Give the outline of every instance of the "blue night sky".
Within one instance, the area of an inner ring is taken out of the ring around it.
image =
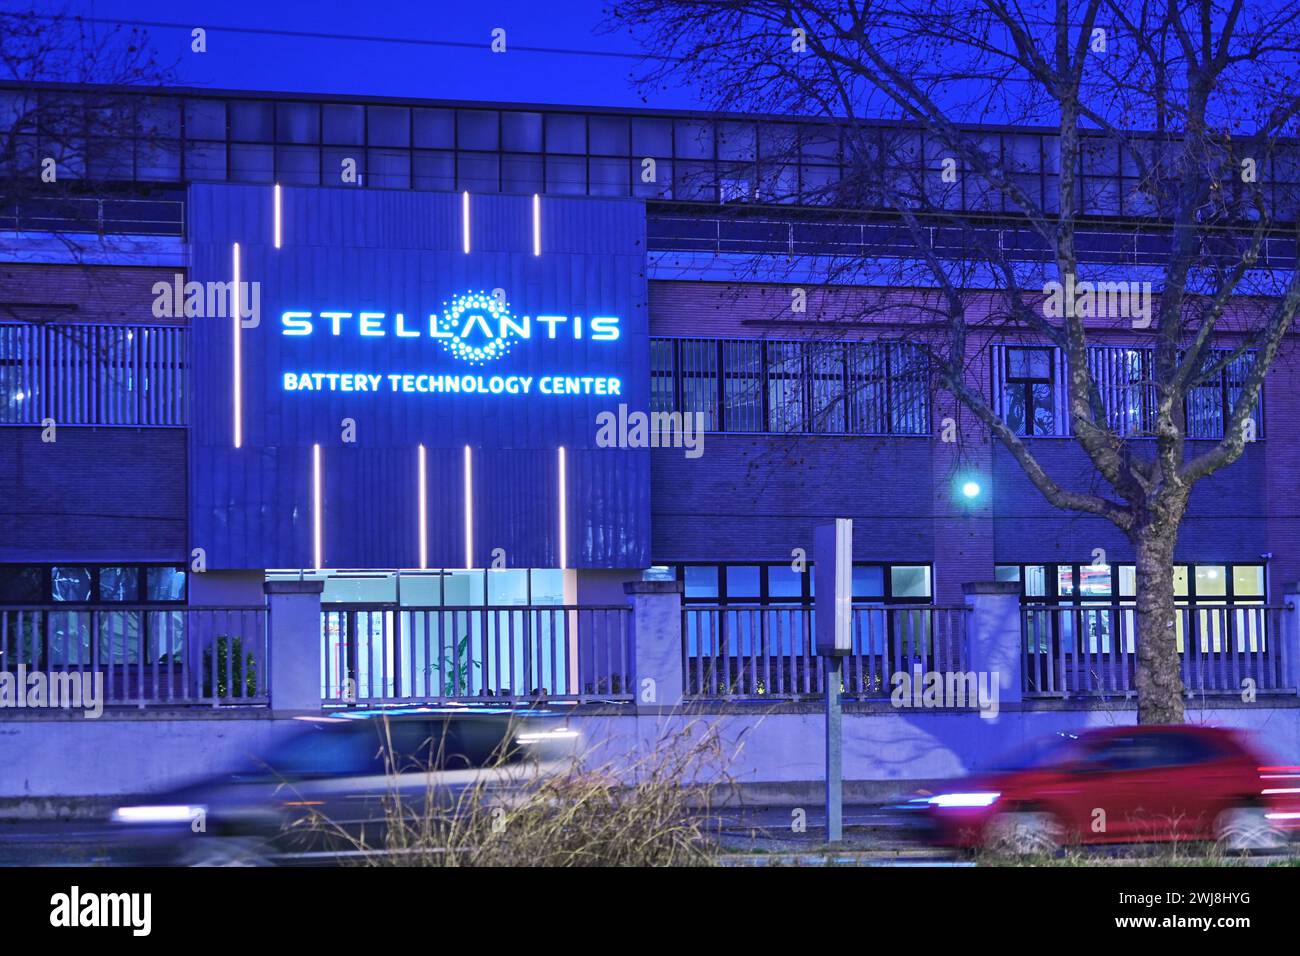
[[[640,50],[627,35],[597,32],[606,4],[600,0],[517,0],[362,3],[333,0],[229,0],[220,4],[175,0],[69,0],[57,9],[89,17],[186,24],[185,28],[147,27],[163,63],[175,63],[179,84],[206,87],[593,105],[699,109],[705,105],[685,90],[675,90],[644,103],[628,78],[640,65]],[[478,44],[478,49],[341,39],[222,32],[222,26]],[[203,25],[208,31],[208,53],[191,54],[189,28]],[[495,26],[507,30],[508,53],[492,54],[488,47]],[[5,3],[7,10],[24,9],[25,4]],[[527,47],[551,48],[544,53]]]

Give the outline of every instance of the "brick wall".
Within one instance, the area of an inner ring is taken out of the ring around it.
[[[187,553],[187,458],[185,429],[103,428],[67,425],[57,427],[54,442],[43,442],[39,426],[0,426],[0,562],[111,561],[134,562],[184,560]],[[150,268],[25,265],[0,265],[0,320],[159,324],[152,314],[153,283],[172,280],[173,270]]]
[[[855,549],[858,560],[934,561],[937,599],[957,602],[962,581],[992,578],[995,563],[1091,562],[1094,548],[1104,548],[1109,561],[1132,561],[1132,550],[1122,533],[1104,519],[1059,511],[1047,502],[1012,458],[967,412],[942,395],[935,400],[932,420],[937,433],[945,416],[954,418],[960,440],[952,444],[921,438],[706,436],[704,456],[691,462],[678,451],[658,450],[653,460],[653,553],[656,562],[786,560],[793,546],[809,547],[815,521],[844,515],[855,519]],[[1282,585],[1300,579],[1300,510],[1296,504],[1300,458],[1300,356],[1289,342],[1265,387],[1264,439],[1248,447],[1240,460],[1196,486],[1177,551],[1181,560],[1256,562],[1269,551],[1272,597],[1280,597]],[[886,308],[859,315],[872,294],[859,290],[809,291],[807,315],[791,316],[789,289],[772,286],[730,287],[715,283],[651,282],[651,334],[785,338],[822,337],[825,322],[839,335],[871,334],[898,322],[901,315]],[[1072,490],[1108,491],[1075,441],[1043,438],[1031,446],[1049,474]],[[970,342],[970,381],[989,393],[988,342],[1001,332],[977,329]],[[957,489],[968,477],[979,481],[984,492],[972,505]],[[1114,330],[1097,341],[1131,341],[1135,336]]]
[[[151,267],[98,266],[26,264],[0,264],[0,320],[138,324],[183,324],[185,320],[158,319],[153,314],[153,285],[160,281],[172,283],[177,270]]]

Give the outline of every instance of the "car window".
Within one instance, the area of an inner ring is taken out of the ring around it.
[[[440,722],[421,720],[395,720],[385,725],[383,721],[375,721],[372,725],[377,745],[387,754],[393,755],[387,766],[396,772],[407,772],[436,766],[443,747],[444,725]]]
[[[1150,764],[1154,751],[1147,740],[1135,735],[1126,735],[1106,738],[1085,756],[1082,762],[1086,769],[1101,771],[1125,771],[1139,769]]]
[[[449,766],[481,767],[516,761],[520,757],[519,748],[512,746],[512,742],[504,740],[511,725],[508,720],[466,720],[454,723],[448,736],[447,747]]]
[[[379,741],[372,727],[327,725],[300,733],[272,749],[264,760],[254,762],[254,772],[268,773],[274,777],[295,778],[384,773],[385,762],[380,752]]]
[[[1222,755],[1220,750],[1207,741],[1195,735],[1183,733],[1166,733],[1153,736],[1156,752],[1154,766],[1176,766],[1201,764],[1217,759]]]
[[[429,768],[454,770],[484,767],[518,759],[518,748],[502,747],[506,732],[512,725],[509,717],[456,716],[443,719],[392,722],[390,731],[392,751],[397,757],[396,764],[400,772]]]
[[[1114,771],[1129,771],[1153,768],[1201,764],[1218,757],[1218,751],[1204,741],[1191,734],[1165,733],[1138,733],[1110,737],[1103,741],[1083,759],[1083,763],[1092,769]]]
[[[1076,738],[1068,736],[1049,736],[1033,740],[1017,749],[1002,755],[990,763],[988,769],[995,771],[1016,771],[1038,769],[1043,769],[1068,762],[1078,752],[1080,745]]]
[[[299,778],[348,775],[377,775],[412,772],[428,768],[452,770],[483,767],[519,760],[523,751],[504,742],[513,722],[507,717],[454,716],[449,718],[373,720],[316,726],[299,733],[273,748],[264,759],[255,760],[238,772],[243,777]]]

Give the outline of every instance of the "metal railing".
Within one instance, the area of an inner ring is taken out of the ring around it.
[[[1074,605],[1024,605],[1021,611],[1023,692],[1027,697],[1136,696],[1136,608],[1131,604],[1102,604]],[[1251,680],[1256,691],[1290,691],[1282,615],[1291,608],[1258,604],[1187,604],[1176,608],[1175,633],[1184,687],[1189,693],[1241,695]]]
[[[647,247],[650,252],[701,252],[710,254],[769,255],[792,257],[817,256],[848,260],[914,256],[917,251],[916,241],[904,225],[884,219],[861,222],[794,220],[739,214],[733,217],[709,216],[702,210],[700,215],[681,215],[652,211],[647,220]],[[943,222],[922,227],[922,241],[938,256],[969,256],[970,243],[977,241],[1012,261],[1051,262],[1054,254],[1046,243],[1022,223],[974,225],[969,233]],[[1099,222],[1079,225],[1078,248],[1080,261],[1132,265],[1159,265],[1169,259],[1170,232],[1157,223],[1121,227]],[[1280,234],[1264,238],[1258,255],[1261,267],[1282,266],[1295,260],[1296,238]],[[1240,250],[1204,250],[1207,257],[1230,263],[1240,258]]]
[[[87,681],[102,682],[102,702],[107,705],[180,706],[266,705],[269,701],[267,667],[267,609],[263,607],[230,607],[143,605],[66,605],[50,606],[0,606],[0,671],[52,685],[56,675],[76,675],[84,695],[92,690]],[[14,684],[22,692],[22,680]]]
[[[401,607],[389,604],[345,604],[322,607],[321,699],[328,704],[422,702],[432,703],[463,702],[631,701],[632,658],[630,640],[631,609],[627,606],[453,606]]]
[[[181,327],[55,323],[42,325],[0,322],[0,385],[7,385],[0,397],[0,425],[37,425],[49,417],[61,424],[119,426],[183,426],[187,423],[188,361],[188,329]]]
[[[61,197],[30,196],[0,204],[0,231],[22,231],[108,235],[185,236],[185,204],[183,200]]]
[[[815,648],[813,607],[805,606],[741,605],[711,606],[689,605],[683,608],[683,669],[687,698],[790,698],[824,696],[824,670]],[[898,673],[911,673],[917,665],[925,672],[965,672],[968,659],[967,623],[969,608],[962,606],[914,605],[868,606],[854,606],[852,614],[852,651],[845,659],[842,681],[844,696],[859,699],[887,699],[892,692],[891,677]]]

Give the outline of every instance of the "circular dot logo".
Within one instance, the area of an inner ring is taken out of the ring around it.
[[[499,358],[508,353],[515,341],[507,336],[506,321],[514,321],[508,303],[480,290],[462,294],[444,303],[439,327],[452,337],[437,338],[438,344],[455,358],[477,366]]]

